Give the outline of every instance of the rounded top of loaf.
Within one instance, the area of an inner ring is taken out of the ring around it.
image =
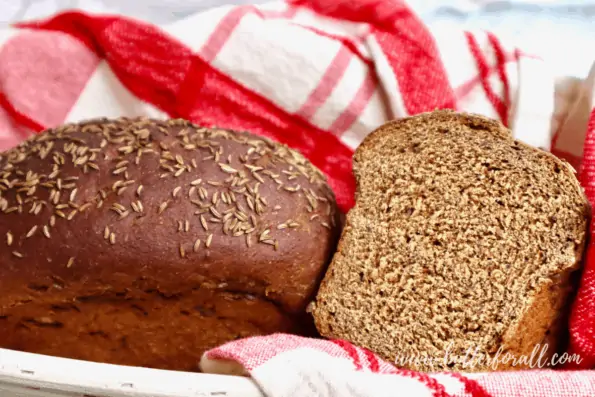
[[[184,120],[120,119],[93,120],[48,130],[0,155],[0,287],[7,293],[23,293],[18,286],[20,280],[30,287],[35,283],[47,288],[67,288],[72,283],[84,284],[93,293],[140,285],[168,297],[188,288],[219,288],[239,292],[249,299],[260,298],[274,301],[289,311],[302,310],[311,295],[333,250],[338,231],[335,198],[322,173],[300,154],[283,145],[251,134],[198,126]]]

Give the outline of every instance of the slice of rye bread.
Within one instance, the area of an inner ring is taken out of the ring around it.
[[[388,123],[371,133],[355,152],[353,166],[357,184],[356,206],[349,212],[339,246],[311,308],[319,332],[325,337],[346,339],[371,350],[402,367],[426,371],[472,371],[521,369],[544,363],[529,360],[534,349],[554,340],[572,287],[570,275],[579,268],[585,244],[590,207],[571,167],[551,154],[513,140],[510,131],[497,122],[480,116],[444,111],[437,111]],[[545,358],[556,351],[550,342]]]

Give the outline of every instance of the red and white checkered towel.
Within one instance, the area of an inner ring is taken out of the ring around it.
[[[115,16],[92,16],[74,12],[0,31],[0,150],[7,149],[33,133],[66,122],[102,116],[182,117],[197,123],[246,130],[275,139],[301,151],[327,175],[343,211],[353,206],[354,182],[351,172],[351,157],[355,148],[370,131],[388,120],[438,108],[448,108],[479,113],[501,120],[519,140],[552,151],[581,170],[581,178],[590,199],[595,203],[595,110],[587,129],[595,92],[595,72],[585,81],[562,80],[548,72],[547,64],[484,32],[453,31],[426,26],[399,0],[296,0],[257,6],[223,7],[159,27]],[[278,335],[237,341],[207,353],[205,368],[221,370],[221,359],[235,360],[255,379],[267,396],[303,395],[356,396],[407,394],[442,396],[580,396],[595,395],[595,372],[540,371],[475,375],[429,375],[397,370],[367,352],[345,343]],[[595,367],[595,249],[591,244],[581,287],[571,316],[571,351],[581,356],[583,369]]]
[[[568,371],[541,370],[463,374],[453,373],[440,373],[430,374],[398,369],[368,351],[341,340],[330,341],[311,339],[290,335],[277,335],[254,337],[232,342],[207,352],[201,362],[201,368],[206,372],[229,374],[248,374],[259,387],[265,397],[396,397],[589,397],[595,396],[595,374],[591,371]]]

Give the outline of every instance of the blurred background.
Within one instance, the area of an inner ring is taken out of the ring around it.
[[[429,26],[444,27],[458,27],[466,29],[480,28],[492,31],[504,39],[508,39],[524,50],[547,59],[559,76],[585,78],[593,61],[593,50],[595,43],[595,0],[510,0],[506,1],[492,0],[409,0],[408,3]],[[0,28],[15,21],[42,18],[63,10],[76,8],[91,12],[122,14],[159,24],[169,23],[208,8],[229,4],[254,4],[267,2],[262,0],[55,0],[0,0]]]

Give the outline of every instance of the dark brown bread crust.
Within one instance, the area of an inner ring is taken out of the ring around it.
[[[303,331],[303,314],[334,250],[338,232],[338,218],[334,196],[321,173],[299,154],[284,146],[249,134],[199,127],[182,120],[159,121],[142,119],[103,119],[52,129],[0,155],[0,327],[0,347],[111,363],[186,370],[194,370],[203,351],[218,344],[244,336],[270,333]]]

